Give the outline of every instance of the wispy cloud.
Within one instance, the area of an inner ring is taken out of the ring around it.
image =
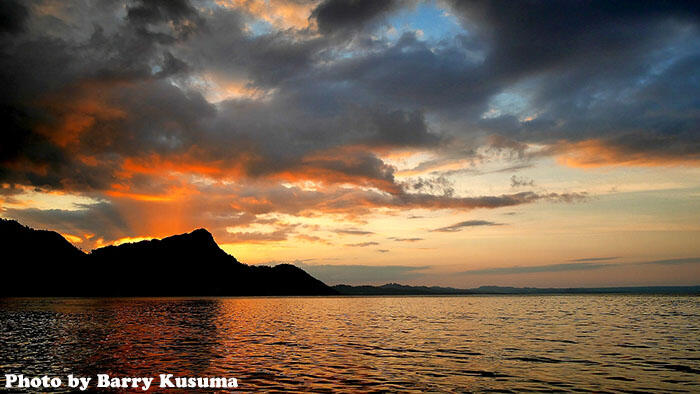
[[[391,237],[388,239],[398,242],[416,242],[424,240],[424,238],[403,238]]]
[[[461,222],[448,226],[435,229],[430,231],[437,232],[453,232],[460,231],[465,228],[471,227],[484,226],[498,226],[503,224],[484,220],[469,220]]]
[[[649,261],[618,263],[608,261],[618,259],[618,257],[601,257],[599,258],[586,258],[574,260],[569,260],[576,262],[546,265],[500,267],[462,271],[461,274],[480,275],[494,275],[517,274],[572,271],[593,270],[616,267],[625,267],[639,265],[669,265],[700,264],[700,257],[655,260]]]
[[[645,265],[651,264],[668,265],[692,264],[700,263],[700,257],[693,257],[689,258],[669,259],[657,260],[649,261],[636,263],[636,264]]]
[[[461,272],[461,274],[482,275],[520,274],[527,273],[558,272],[570,271],[591,270],[605,268],[610,266],[613,264],[583,263],[564,263],[560,264],[531,266],[518,266],[469,270]]]
[[[377,242],[371,241],[369,242],[363,242],[359,243],[345,244],[345,246],[352,247],[364,247],[378,245],[380,244]]]
[[[585,258],[573,259],[567,261],[574,262],[587,262],[606,261],[618,259],[621,257],[615,256],[611,257],[597,257]]]
[[[337,229],[331,231],[334,232],[338,234],[349,235],[369,235],[374,233],[370,231],[361,230],[357,229]]]

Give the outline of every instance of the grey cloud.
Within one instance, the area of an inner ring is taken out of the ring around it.
[[[17,2],[4,1],[0,8],[0,38],[0,120],[4,126],[0,157],[0,181],[80,192],[102,191],[116,184],[151,190],[169,183],[141,173],[120,180],[119,171],[125,159],[189,160],[220,168],[223,176],[242,173],[241,183],[296,171],[332,185],[322,193],[262,186],[235,189],[236,196],[269,196],[269,203],[244,206],[249,214],[277,211],[291,213],[318,210],[361,213],[376,208],[494,208],[542,201],[585,201],[585,193],[516,193],[497,196],[455,197],[447,183],[425,177],[405,186],[395,182],[395,170],[368,147],[431,149],[440,158],[417,169],[426,170],[460,159],[479,160],[476,148],[486,148],[513,161],[512,171],[529,166],[526,142],[553,144],[544,154],[563,154],[572,142],[597,138],[624,158],[639,156],[669,160],[700,159],[698,125],[698,6],[692,3],[672,2],[642,5],[632,2],[590,4],[570,2],[454,2],[453,7],[465,26],[463,34],[432,44],[408,32],[396,41],[372,38],[370,32],[385,15],[414,3],[325,1],[313,14],[325,36],[285,29],[255,35],[246,29],[244,18],[236,11],[214,7],[205,13],[186,1],[113,3],[61,2],[67,19],[30,13],[26,18]],[[222,74],[266,94],[265,99],[233,98],[215,105],[207,102],[193,80],[205,73]],[[498,94],[522,94],[535,119],[520,113],[481,117]],[[54,130],[73,115],[85,115],[86,128],[74,143],[63,145],[37,129]],[[332,188],[334,180],[381,189],[382,193]],[[70,105],[89,101],[105,107],[94,113]],[[88,155],[100,163],[91,167],[78,159]],[[356,39],[346,40],[337,32],[352,32]],[[5,15],[13,15],[12,26],[4,24]],[[455,147],[455,140],[469,143]]]
[[[85,234],[93,234],[106,240],[112,240],[132,235],[131,230],[117,210],[110,203],[98,203],[89,205],[78,205],[75,210],[49,209],[45,210],[33,208],[21,209],[8,208],[1,211],[3,217],[14,219],[28,226],[39,229],[47,229],[81,236]]]
[[[395,110],[375,110],[369,110],[371,117],[371,124],[373,133],[366,140],[376,146],[387,146],[394,147],[399,145],[409,147],[429,147],[436,146],[440,141],[440,137],[430,132],[427,127],[424,115],[422,112],[415,110],[411,111]]]
[[[519,177],[515,175],[514,175],[510,177],[511,183],[511,187],[514,188],[532,186],[534,186],[534,180],[524,177]]]
[[[634,1],[623,1],[612,3],[600,2],[596,4],[562,1],[558,2],[538,1],[522,3],[486,0],[469,2],[453,1],[454,8],[471,24],[478,26],[482,36],[493,44],[488,62],[490,66],[508,73],[520,73],[539,72],[557,67],[564,67],[593,56],[599,57],[593,61],[604,61],[603,56],[626,56],[632,50],[647,43],[648,35],[656,33],[654,25],[669,20],[697,22],[700,12],[700,8],[691,2],[674,1],[661,3],[645,4]]]
[[[667,150],[683,157],[696,157],[696,136],[690,131],[697,120],[694,112],[678,111],[684,107],[697,108],[696,80],[686,72],[697,53],[697,7],[677,2],[649,7],[629,2],[614,7],[562,2],[551,6],[548,2],[514,3],[482,2],[455,2],[456,11],[465,17],[465,28],[486,45],[484,61],[467,61],[464,55],[466,48],[457,42],[432,48],[409,33],[385,50],[340,62],[333,69],[333,78],[347,86],[344,94],[359,95],[361,100],[398,103],[408,109],[416,105],[451,118],[461,118],[462,128],[472,133],[502,134],[522,142],[553,142],[563,137],[573,140],[596,138],[606,140],[628,134],[656,141],[645,153],[649,155],[663,154]],[[479,118],[491,99],[499,93],[509,93],[520,83],[527,84],[528,108],[539,115],[534,119],[522,120],[517,116],[507,114],[487,119]],[[640,152],[631,144],[625,144],[631,153]],[[669,68],[657,66],[673,58]],[[520,16],[525,13],[533,17],[526,22]],[[673,22],[678,22],[678,28],[671,28]],[[681,151],[684,142],[688,148]],[[626,92],[624,99],[619,92]]]
[[[700,257],[693,257],[689,258],[669,259],[640,262],[635,264],[647,265],[647,264],[670,265],[692,264],[696,264],[700,263]]]
[[[435,171],[431,172],[432,175],[441,176],[449,176],[457,174],[472,174],[476,175],[494,173],[499,173],[517,171],[523,169],[531,168],[535,165],[531,163],[525,164],[519,164],[515,165],[488,171],[481,171],[471,168],[461,169],[455,170],[439,171]]]
[[[204,23],[197,10],[190,4],[188,0],[143,0],[131,5],[127,10],[126,20],[135,27],[137,33],[144,38],[163,44],[170,44],[178,40],[185,38],[200,28]],[[152,25],[161,25],[168,26],[171,30],[170,34],[148,29]]]
[[[316,19],[320,31],[325,34],[351,29],[360,29],[365,24],[377,18],[402,5],[400,1],[394,0],[326,0],[315,8],[311,16]]]
[[[415,238],[417,237],[411,238],[402,238],[390,237],[392,238],[388,238],[397,242],[415,242],[425,240],[422,238]]]
[[[140,24],[148,24],[172,21],[178,22],[196,16],[197,12],[187,0],[149,0],[147,1],[137,1],[136,4],[128,8],[126,17],[129,21]]]
[[[424,178],[420,177],[408,180],[403,182],[403,188],[408,191],[415,191],[430,194],[435,194],[447,196],[452,196],[454,193],[454,182],[451,181],[444,176],[440,176],[432,178]]]
[[[484,100],[498,91],[498,86],[493,78],[488,78],[487,70],[465,57],[463,49],[456,44],[437,48],[431,47],[410,32],[404,34],[397,42],[382,51],[340,62],[334,68],[333,73],[328,73],[328,78],[341,82],[351,83],[349,92],[362,95],[362,99],[372,102],[392,102],[411,109],[427,108],[444,112],[449,109],[457,109],[463,115],[478,115],[484,106]]]
[[[430,131],[425,116],[428,111],[444,112],[448,102],[461,107],[461,112],[477,116],[484,108],[486,100],[502,88],[503,83],[478,63],[465,60],[459,42],[447,43],[435,49],[409,34],[381,50],[320,66],[335,42],[321,38],[290,37],[288,31],[251,36],[245,32],[239,14],[229,10],[217,10],[208,15],[201,14],[186,2],[149,2],[131,4],[127,14],[127,25],[108,31],[97,28],[88,43],[45,39],[35,32],[32,36],[37,48],[31,51],[20,51],[9,45],[4,46],[12,51],[5,76],[9,85],[21,83],[21,89],[14,89],[29,97],[44,91],[55,91],[59,85],[90,78],[134,81],[135,87],[116,87],[110,103],[129,114],[125,120],[98,120],[81,148],[106,155],[137,156],[151,154],[179,154],[195,144],[201,160],[234,163],[244,154],[254,153],[256,159],[243,165],[252,176],[264,176],[288,169],[299,170],[312,166],[352,177],[359,181],[396,193],[392,169],[372,154],[355,152],[353,161],[304,158],[309,155],[355,144],[372,144],[382,146],[435,148],[445,142],[442,136]],[[214,109],[195,92],[157,79],[184,79],[190,73],[210,69],[228,72],[235,76],[253,78],[252,86],[278,89],[272,99],[266,102],[233,100]],[[71,155],[47,140],[42,144],[30,141],[43,136],[17,136],[10,151],[37,156],[68,172],[79,164],[67,159]],[[170,31],[172,41],[142,36],[139,29],[166,22],[207,27],[186,33]],[[31,182],[38,174],[10,174],[4,169],[4,179]],[[45,185],[59,186],[64,175],[52,170],[53,179],[37,180]],[[503,132],[518,139],[518,121],[511,131],[498,126],[492,132]],[[319,7],[316,17],[320,18],[322,7],[344,7],[348,4],[332,2]],[[31,53],[49,53],[51,57],[31,58]],[[36,149],[53,150],[51,155],[32,153]],[[27,108],[10,107],[7,112],[27,112]],[[377,5],[353,3],[351,7],[378,7]],[[149,113],[139,109],[155,107],[162,110]],[[152,64],[158,64],[161,70],[152,74]],[[689,134],[676,138],[682,142],[693,136]],[[21,79],[13,71],[27,70]],[[394,103],[384,109],[376,103]],[[140,100],[130,106],[131,96]],[[59,72],[49,78],[49,69]],[[381,9],[395,7],[387,3]],[[132,136],[123,130],[135,130]]]
[[[527,86],[530,110],[539,112],[535,120],[518,120],[516,116],[506,115],[479,121],[478,125],[484,130],[508,135],[519,140],[549,142],[564,138],[574,140],[598,138],[620,151],[620,157],[637,154],[678,160],[698,158],[698,139],[691,131],[697,122],[697,116],[687,111],[689,107],[697,108],[697,81],[686,72],[698,57],[697,41],[699,13],[697,4],[685,2],[656,3],[649,6],[634,2],[599,3],[595,5],[578,2],[556,2],[502,3],[495,1],[453,2],[456,10],[464,16],[466,24],[479,26],[479,33],[492,47],[485,63],[499,80],[538,81]]]

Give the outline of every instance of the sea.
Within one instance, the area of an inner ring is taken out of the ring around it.
[[[368,393],[373,392],[635,392],[700,392],[700,297],[668,295],[469,295],[465,296],[290,297],[236,298],[0,298],[0,390],[16,392],[74,391],[66,387],[40,389],[6,389],[6,374],[22,374],[29,377],[93,376],[106,373],[111,377],[156,377],[163,373],[179,377],[235,377],[238,389],[203,389],[199,391]],[[176,391],[152,386],[150,392]],[[139,387],[125,391],[143,392]]]

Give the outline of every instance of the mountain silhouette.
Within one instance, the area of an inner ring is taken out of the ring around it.
[[[285,264],[274,266],[252,266],[241,263],[218,246],[210,233],[204,229],[198,229],[188,233],[164,238],[99,248],[87,254],[76,248],[56,232],[32,229],[12,220],[0,219],[0,249],[5,257],[2,267],[7,274],[0,292],[0,296],[230,296],[253,295],[331,295],[337,292],[296,266]]]

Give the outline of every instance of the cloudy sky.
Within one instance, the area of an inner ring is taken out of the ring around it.
[[[700,284],[700,8],[697,2],[573,1],[213,0],[205,1],[3,0],[0,4],[0,110],[3,128],[0,149],[0,215],[34,227],[56,230],[85,251],[101,246],[207,228],[225,250],[247,264],[294,262],[330,283],[408,283],[469,287],[483,285],[574,286]]]

